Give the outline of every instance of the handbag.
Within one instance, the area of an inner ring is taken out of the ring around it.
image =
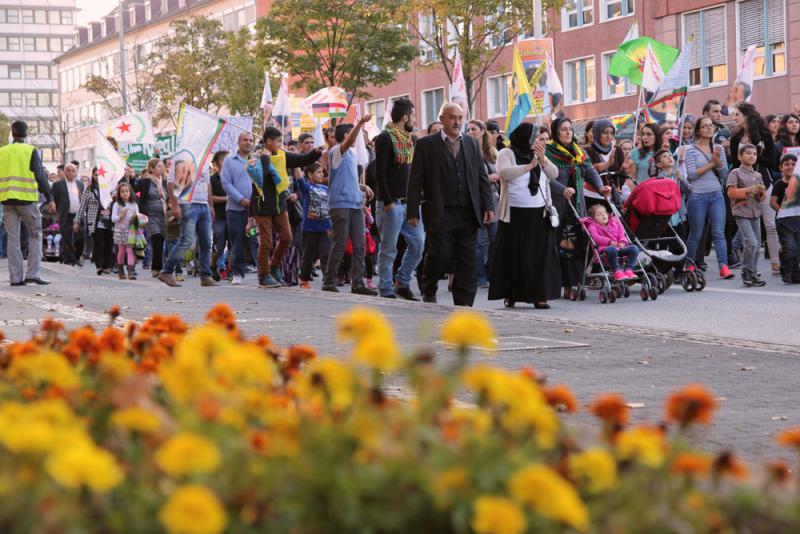
[[[136,219],[132,222],[129,228],[128,239],[128,244],[133,250],[136,257],[140,259],[144,258],[146,254],[147,242],[145,235],[144,228],[147,222],[147,218],[143,214],[139,214]]]
[[[541,177],[540,180],[540,188],[542,189],[545,202],[545,207],[544,216],[549,218],[549,221],[552,228],[557,229],[560,225],[559,215],[557,209],[553,206],[551,196],[552,194],[549,182],[543,172],[542,174],[546,183],[544,187],[541,184]]]

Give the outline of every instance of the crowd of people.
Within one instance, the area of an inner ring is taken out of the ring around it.
[[[798,197],[797,150],[800,145],[800,113],[763,116],[746,101],[730,109],[710,99],[700,113],[655,123],[641,121],[633,139],[619,139],[609,118],[591,120],[580,140],[571,119],[561,115],[540,125],[524,121],[506,136],[495,121],[468,120],[458,104],[444,103],[438,121],[418,130],[414,104],[404,97],[395,101],[383,131],[369,141],[362,127],[372,118],[364,115],[356,124],[339,123],[325,131],[325,146],[315,147],[311,133],[288,142],[280,129],[267,125],[260,138],[242,131],[235,151],[214,153],[210,167],[193,176],[191,167],[154,157],[138,175],[129,167],[106,208],[101,203],[96,168],[86,180],[79,179],[77,161],[66,165],[48,177],[35,148],[25,142],[28,127],[19,120],[12,125],[13,143],[0,149],[0,200],[3,205],[2,252],[8,253],[10,285],[47,284],[40,274],[41,255],[55,246],[63,263],[78,265],[91,256],[98,274],[135,280],[137,263],[167,286],[180,286],[187,273],[199,276],[201,286],[215,286],[225,281],[239,286],[252,272],[261,288],[296,286],[306,289],[320,276],[324,292],[339,292],[346,284],[354,294],[436,302],[439,283],[446,282],[455,305],[472,306],[479,287],[488,287],[488,297],[510,307],[523,302],[545,310],[552,298],[573,297],[586,268],[581,230],[586,228],[617,282],[632,279],[639,248],[629,240],[609,204],[621,205],[646,180],[672,179],[680,188],[683,201],[669,222],[687,246],[684,271],[707,270],[706,258],[713,246],[720,278],[731,279],[739,268],[744,286],[763,286],[769,278],[757,270],[763,244],[773,274],[786,284],[800,284],[800,201]],[[354,150],[360,135],[365,137],[370,164],[360,166]],[[178,199],[176,184],[196,180],[191,197]],[[27,272],[22,263],[27,250]]]

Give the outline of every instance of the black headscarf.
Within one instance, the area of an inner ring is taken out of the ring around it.
[[[575,148],[576,144],[575,141],[574,132],[573,134],[572,143],[568,145],[564,145],[559,138],[559,130],[562,123],[567,122],[573,123],[569,118],[561,116],[563,117],[558,117],[552,121],[551,126],[551,142],[555,143],[561,146],[574,156],[575,156]]]
[[[522,122],[509,134],[510,147],[514,154],[518,165],[526,165],[531,163],[535,157],[532,149],[531,136],[533,132],[533,124],[526,122]],[[541,169],[538,165],[530,171],[529,182],[529,189],[531,196],[535,196],[538,192]]]

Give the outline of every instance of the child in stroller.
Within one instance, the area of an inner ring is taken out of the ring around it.
[[[40,209],[42,216],[42,246],[43,258],[45,261],[54,262],[60,260],[60,247],[61,239],[60,228],[55,216],[45,209],[46,205],[43,205]]]
[[[581,221],[597,247],[598,254],[605,258],[613,274],[613,279],[617,281],[632,280],[638,278],[633,270],[636,266],[639,253],[639,248],[635,244],[631,244],[621,223],[617,217],[610,216],[603,204],[596,204],[589,209],[588,213],[589,217],[581,219]],[[620,261],[624,258],[625,262],[624,271],[620,265]]]

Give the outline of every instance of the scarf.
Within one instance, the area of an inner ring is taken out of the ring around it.
[[[414,143],[410,133],[406,131],[403,127],[399,126],[394,123],[389,123],[386,127],[386,131],[392,142],[395,154],[395,160],[397,164],[409,164],[412,162],[414,150]]]
[[[583,202],[583,184],[584,186],[583,166],[587,158],[585,154],[582,150],[574,141],[567,147],[553,140],[548,143],[546,147],[546,154],[549,160],[555,164],[557,168],[566,170],[575,177],[576,202],[578,207],[582,206]]]
[[[592,144],[593,148],[599,153],[603,155],[608,155],[613,147],[613,144],[605,145],[600,144],[600,137],[603,132],[610,127],[613,129],[613,125],[610,120],[603,118],[595,121],[592,127],[592,131],[594,140]]]
[[[531,146],[531,136],[533,132],[533,124],[522,121],[512,132],[509,136],[510,147],[513,152],[518,165],[525,165],[529,164],[533,161],[534,155]],[[538,192],[541,173],[541,167],[538,165],[530,171],[528,186],[531,196],[536,196]]]

